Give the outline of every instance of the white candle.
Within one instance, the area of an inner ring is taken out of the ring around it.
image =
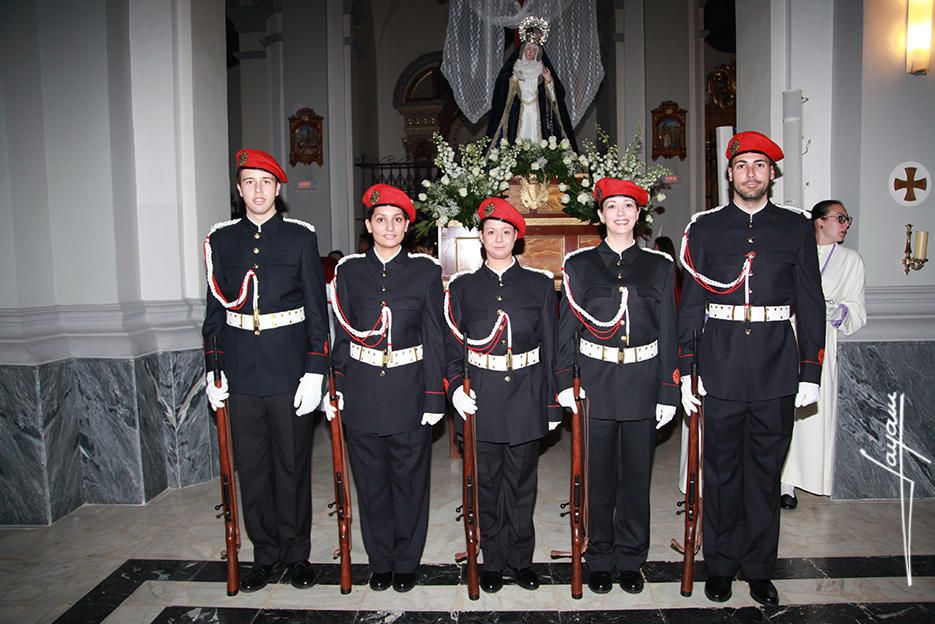
[[[927,258],[927,249],[928,231],[920,230],[915,232],[915,247],[914,258],[916,259],[923,260]]]

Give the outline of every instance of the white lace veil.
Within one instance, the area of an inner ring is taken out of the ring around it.
[[[604,76],[600,55],[596,18],[595,0],[527,0],[522,8],[516,0],[450,0],[449,20],[441,69],[453,91],[456,102],[467,118],[474,123],[490,109],[495,79],[504,61],[503,28],[516,28],[526,16],[541,16],[550,23],[550,35],[544,47],[565,90],[566,105],[573,125],[577,125],[593,99]]]

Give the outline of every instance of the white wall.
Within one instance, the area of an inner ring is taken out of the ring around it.
[[[45,125],[44,141],[54,274],[55,302],[61,304],[113,303],[117,301],[116,258],[112,160],[106,23],[103,3],[64,4],[50,0],[40,0],[37,4],[39,31],[39,58],[42,82],[42,109]]]
[[[682,109],[690,110],[690,74],[691,70],[690,47],[694,42],[690,37],[691,12],[695,3],[691,0],[658,0],[644,4],[645,34],[645,115],[643,119],[645,156],[648,165],[662,164],[679,177],[679,182],[665,191],[666,199],[662,204],[666,211],[656,219],[653,225],[653,236],[666,235],[678,244],[679,237],[690,219],[694,184],[692,167],[693,151],[691,128],[697,124],[704,124],[703,117],[689,115],[686,120],[688,133],[686,137],[687,156],[684,161],[677,157],[652,160],[652,110],[667,100],[675,101]]]
[[[866,263],[868,286],[895,285],[935,285],[935,273],[930,264],[920,271],[905,277],[900,262],[904,243],[905,223],[913,223],[916,229],[935,230],[935,194],[931,190],[926,200],[916,207],[902,207],[891,199],[887,186],[890,172],[903,161],[920,161],[935,175],[935,70],[924,76],[910,76],[905,73],[905,3],[886,0],[865,0],[864,5],[863,54],[863,72],[861,84],[861,112],[860,215],[861,223],[859,246]]]
[[[448,5],[434,0],[374,0],[371,5],[377,66],[376,85],[376,96],[379,103],[379,157],[395,156],[399,160],[405,159],[405,151],[402,141],[404,134],[403,116],[392,105],[394,89],[400,74],[412,61],[424,54],[442,49],[447,28],[448,16]]]

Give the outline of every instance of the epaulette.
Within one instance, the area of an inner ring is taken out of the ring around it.
[[[798,213],[806,219],[811,220],[811,211],[804,209],[786,205],[778,204],[773,204],[780,208],[787,210],[791,212]]]
[[[542,274],[546,276],[551,280],[554,280],[554,274],[550,271],[543,269],[541,269],[520,265],[522,269]]]
[[[473,270],[466,270],[458,272],[450,276],[448,280],[448,287],[450,288],[451,284],[458,278],[464,275],[471,274],[477,272],[480,268]]]
[[[674,259],[667,253],[657,250],[643,247],[641,250],[647,252],[661,256],[671,262],[674,262]]]
[[[235,224],[241,221],[241,218],[216,223],[212,226],[207,236],[209,237],[216,231],[221,229]]]
[[[409,252],[408,255],[411,258],[416,258],[420,257],[428,259],[435,263],[436,265],[441,266],[441,264],[439,260],[433,256],[427,254],[421,253],[415,253]]]
[[[316,232],[315,227],[309,223],[301,220],[291,218],[283,217],[283,221],[289,223],[299,225],[306,228],[312,232]]]
[[[565,262],[566,262],[572,257],[580,253],[591,250],[596,248],[598,246],[590,246],[588,247],[584,247],[568,253],[564,256],[563,263],[563,267]]]
[[[339,259],[336,265],[336,269],[349,260],[359,258],[365,258],[367,254],[361,253],[352,254],[346,255]]]

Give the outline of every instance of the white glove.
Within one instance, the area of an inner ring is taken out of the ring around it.
[[[300,379],[298,387],[295,394],[293,405],[296,409],[296,415],[300,417],[312,412],[315,408],[319,406],[322,396],[323,375],[316,373],[305,373]]]
[[[662,404],[656,404],[656,429],[660,429],[668,423],[674,418],[676,411],[676,407]]]
[[[556,421],[552,422],[548,422],[548,430],[551,431],[555,430],[561,423],[561,421]]]
[[[422,425],[426,425],[433,426],[443,418],[444,414],[442,413],[429,413],[427,412],[423,414],[421,422]]]
[[[686,415],[692,412],[697,411],[696,406],[701,406],[701,400],[693,395],[691,391],[691,376],[685,376],[680,379],[681,391],[681,402]],[[698,376],[698,392],[699,396],[704,396],[707,394],[703,384],[702,378]]]
[[[213,372],[208,372],[206,376],[206,393],[210,406],[214,411],[223,407],[225,402],[229,397],[228,383],[223,370],[221,373],[221,387],[215,385]]]
[[[819,398],[819,384],[808,382],[800,382],[798,386],[798,391],[795,397],[795,407],[798,408],[807,406],[817,402]]]
[[[329,393],[325,393],[322,398],[318,409],[324,412],[328,421],[331,421],[335,416],[336,412],[334,408],[331,404]],[[337,399],[337,410],[344,410],[344,402],[343,393],[339,391],[336,391],[335,395]]]
[[[472,389],[469,396],[465,393],[462,385],[457,387],[452,396],[452,403],[459,415],[466,420],[466,414],[472,414],[476,413],[476,394]]]
[[[826,309],[826,317],[829,321],[833,319],[838,309],[838,304],[832,299],[825,299]]]
[[[577,408],[574,396],[573,388],[569,387],[559,392],[557,396],[558,403],[563,407],[570,409],[575,414],[577,414]],[[586,398],[586,393],[584,388],[582,387],[579,392],[580,398],[582,399]]]

